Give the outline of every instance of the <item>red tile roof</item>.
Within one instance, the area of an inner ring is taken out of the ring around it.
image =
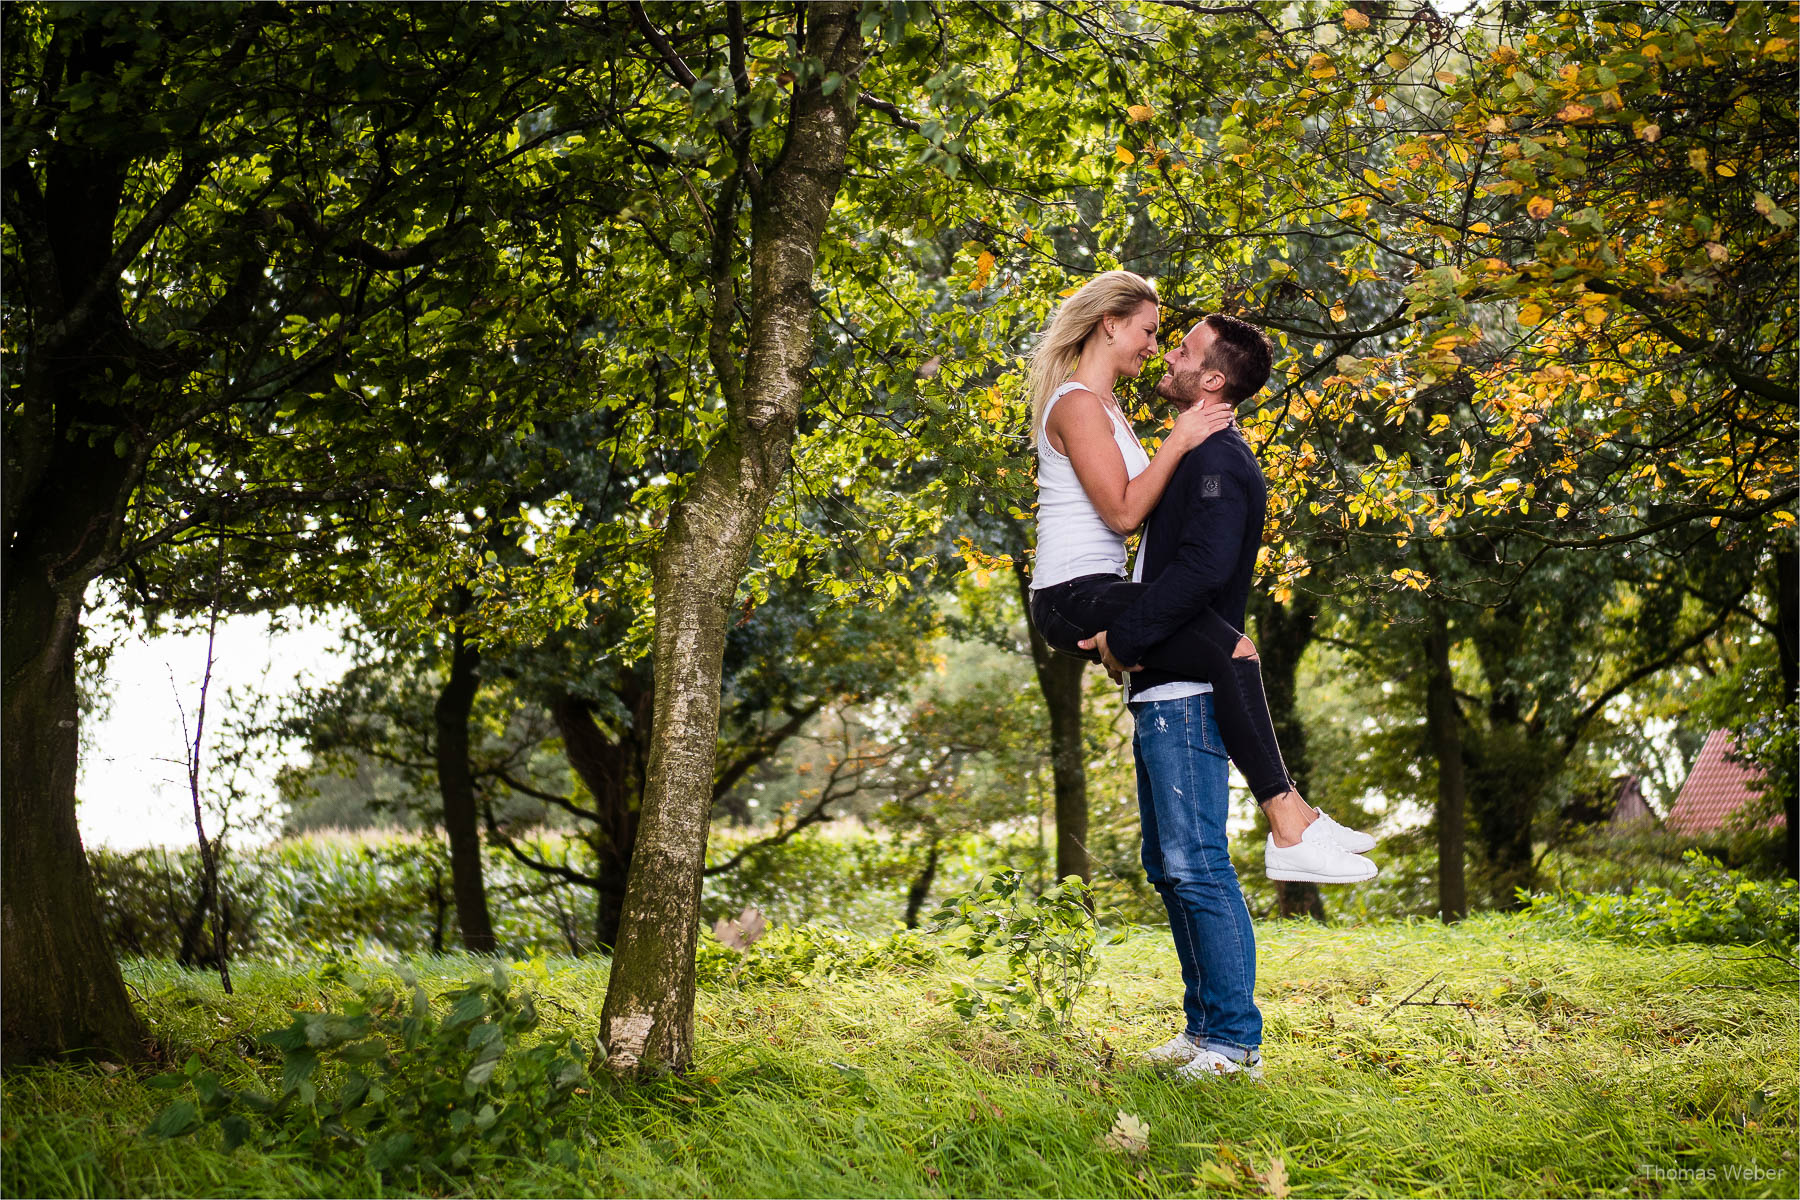
[[[1761,771],[1741,765],[1727,757],[1734,745],[1728,731],[1718,730],[1710,733],[1665,822],[1667,828],[1681,833],[1696,834],[1719,829],[1745,802],[1758,798],[1751,785],[1761,776]]]

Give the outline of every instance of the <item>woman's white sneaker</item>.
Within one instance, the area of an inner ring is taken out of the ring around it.
[[[1376,838],[1364,832],[1345,827],[1315,807],[1314,812],[1318,814],[1312,825],[1323,826],[1323,831],[1339,848],[1354,854],[1365,854],[1374,849],[1377,844]]]
[[[1299,842],[1289,847],[1276,846],[1272,833],[1267,839],[1265,849],[1265,872],[1268,878],[1280,881],[1311,882],[1327,884],[1344,884],[1365,881],[1379,874],[1376,865],[1368,859],[1340,848],[1321,826],[1323,822],[1316,820],[1306,827]]]
[[[1145,1057],[1154,1063],[1171,1064],[1185,1064],[1202,1052],[1202,1048],[1185,1033],[1180,1033],[1165,1043],[1146,1052]]]

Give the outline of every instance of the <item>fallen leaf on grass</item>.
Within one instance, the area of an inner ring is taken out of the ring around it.
[[[1103,1146],[1115,1152],[1134,1156],[1144,1153],[1147,1149],[1150,1130],[1148,1124],[1135,1115],[1120,1109],[1110,1131],[1102,1138]]]
[[[1284,1200],[1290,1193],[1285,1163],[1281,1157],[1272,1158],[1268,1169],[1259,1176],[1266,1192],[1273,1200]]]
[[[1234,1189],[1240,1184],[1238,1174],[1229,1163],[1221,1161],[1204,1163],[1195,1174],[1195,1185],[1197,1189],[1210,1190],[1215,1188]]]

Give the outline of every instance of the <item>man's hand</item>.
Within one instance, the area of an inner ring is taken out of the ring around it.
[[[1078,645],[1085,649],[1099,649],[1102,663],[1115,683],[1121,682],[1124,672],[1137,672],[1143,669],[1141,665],[1128,667],[1119,662],[1108,647],[1106,631],[1100,631],[1094,637],[1079,641]]]

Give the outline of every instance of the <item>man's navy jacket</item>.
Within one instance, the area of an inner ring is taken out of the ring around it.
[[[1150,649],[1209,607],[1240,632],[1244,628],[1247,603],[1267,509],[1267,488],[1259,463],[1235,425],[1212,436],[1184,456],[1148,520],[1140,550],[1145,591],[1108,631],[1108,646],[1121,663],[1138,665]],[[1180,677],[1148,668],[1131,676],[1133,691],[1179,681]]]

